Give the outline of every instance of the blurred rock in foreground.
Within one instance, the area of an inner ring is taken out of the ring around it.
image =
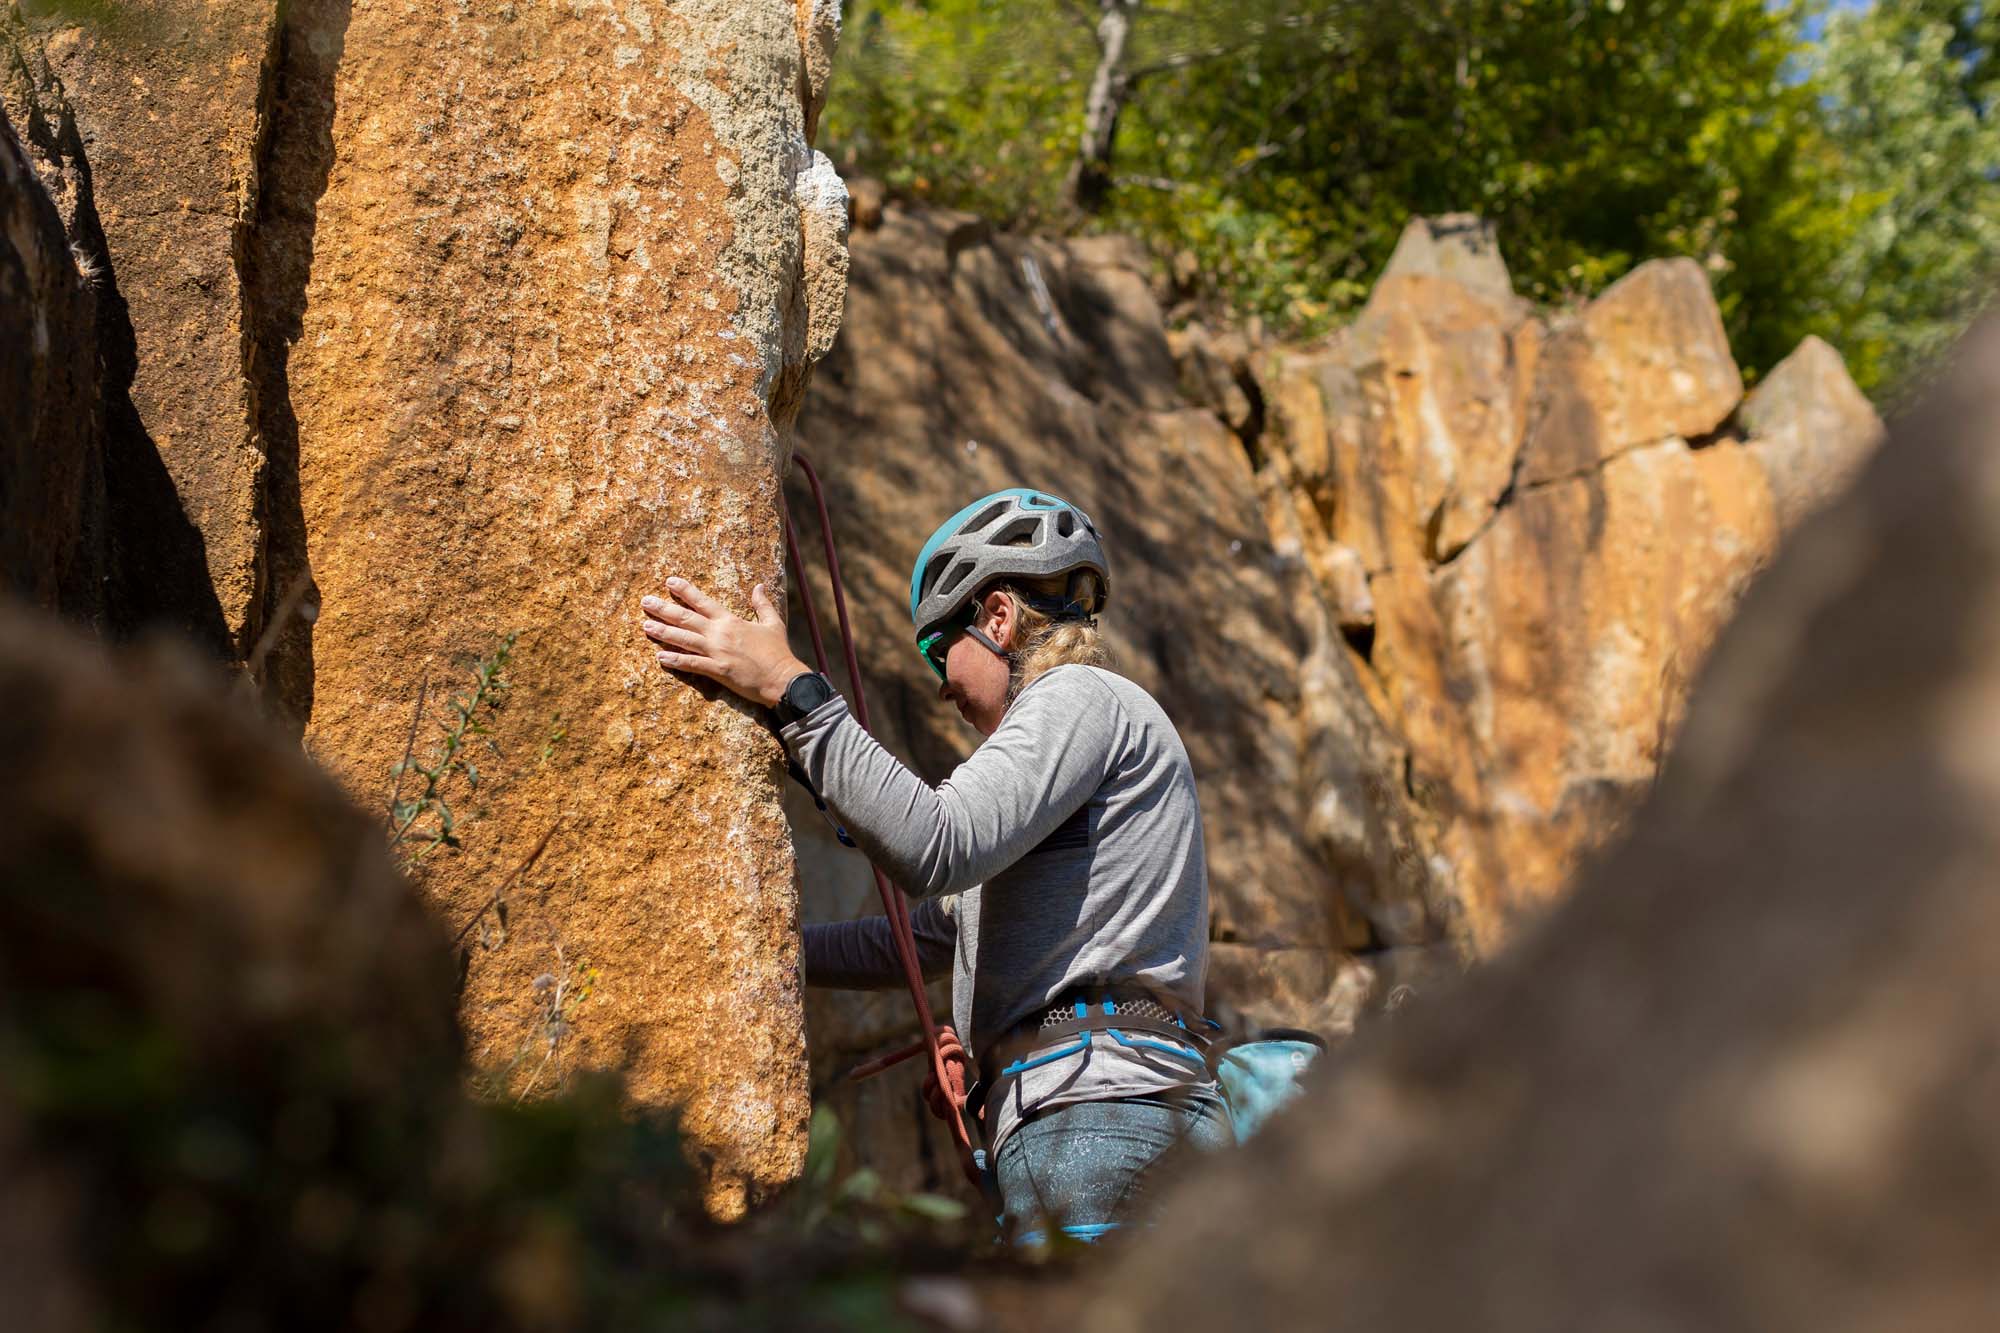
[[[380,832],[291,746],[245,722],[209,673],[164,644],[109,656],[50,618],[0,606],[0,1072],[0,1283],[19,1327],[47,1329],[183,1324],[226,1315],[254,1328],[280,1292],[316,1322],[395,1296],[433,1256],[413,1214],[451,1170],[445,1137],[459,1100],[453,969],[439,928],[390,868]]]
[[[1179,1194],[1167,1226],[1100,1282],[1083,1325],[1111,1331],[1173,1324],[1346,1329],[1960,1329],[1989,1326],[2000,1306],[2000,1120],[2000,893],[2000,477],[2000,324],[1988,322],[1963,345],[1957,370],[1894,434],[1846,498],[1805,526],[1745,602],[1696,694],[1680,749],[1629,836],[1542,925],[1476,975],[1348,1049],[1322,1086],[1241,1156],[1215,1161]]]
[[[380,828],[183,647],[157,642],[111,654],[71,628],[0,598],[0,1179],[0,1327],[34,1333],[111,1329],[348,1330],[878,1328],[892,1319],[882,1243],[912,1234],[894,1199],[873,1207],[821,1171],[777,1211],[746,1227],[712,1229],[701,1220],[700,1186],[670,1125],[630,1113],[615,1079],[585,1078],[559,1098],[481,1102],[463,1095],[455,961],[444,932],[390,866]],[[897,1262],[939,1263],[937,1254],[903,1249]]]

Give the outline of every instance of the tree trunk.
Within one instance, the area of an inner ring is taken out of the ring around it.
[[[1123,66],[1138,0],[1101,0],[1102,14],[1097,29],[1100,58],[1087,96],[1084,125],[1076,158],[1066,184],[1067,200],[1074,212],[1093,215],[1102,209],[1110,185],[1110,168],[1117,123],[1132,84]]]

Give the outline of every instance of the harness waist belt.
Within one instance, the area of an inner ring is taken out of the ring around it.
[[[1073,997],[1049,1008],[1071,1010],[1072,1017],[1052,1023],[1042,1019],[1023,1020],[980,1055],[981,1095],[1000,1092],[1002,1086],[1030,1069],[1085,1051],[1096,1033],[1108,1033],[1123,1046],[1157,1052],[1200,1066],[1203,1078],[1208,1078],[1203,1039],[1175,1008],[1145,991],[1126,992],[1121,999],[1116,991],[1089,998]],[[1173,1016],[1169,1019],[1132,1012],[1125,1008],[1140,1001]]]

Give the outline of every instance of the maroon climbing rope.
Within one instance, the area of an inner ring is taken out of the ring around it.
[[[969,1061],[955,1039],[940,1040],[940,1030],[933,1020],[912,930],[907,896],[870,862],[922,1033],[922,1043],[873,1063],[872,1073],[921,1052],[928,1056],[932,1077],[942,1095],[929,1098],[931,1109],[950,1127],[966,1177],[977,1186],[982,1179],[964,1117]],[[805,457],[794,452],[793,459],[810,487],[816,506],[841,637],[846,669],[853,693],[855,718],[865,730],[872,732],[828,509],[818,474]],[[787,506],[784,523],[787,555],[794,585],[798,590],[819,672],[828,674],[828,660],[816,607],[804,571],[795,529]]]

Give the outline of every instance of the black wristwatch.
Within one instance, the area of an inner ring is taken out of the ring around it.
[[[793,678],[773,710],[779,727],[787,726],[803,718],[834,698],[836,692],[827,677],[817,672],[805,672]]]

